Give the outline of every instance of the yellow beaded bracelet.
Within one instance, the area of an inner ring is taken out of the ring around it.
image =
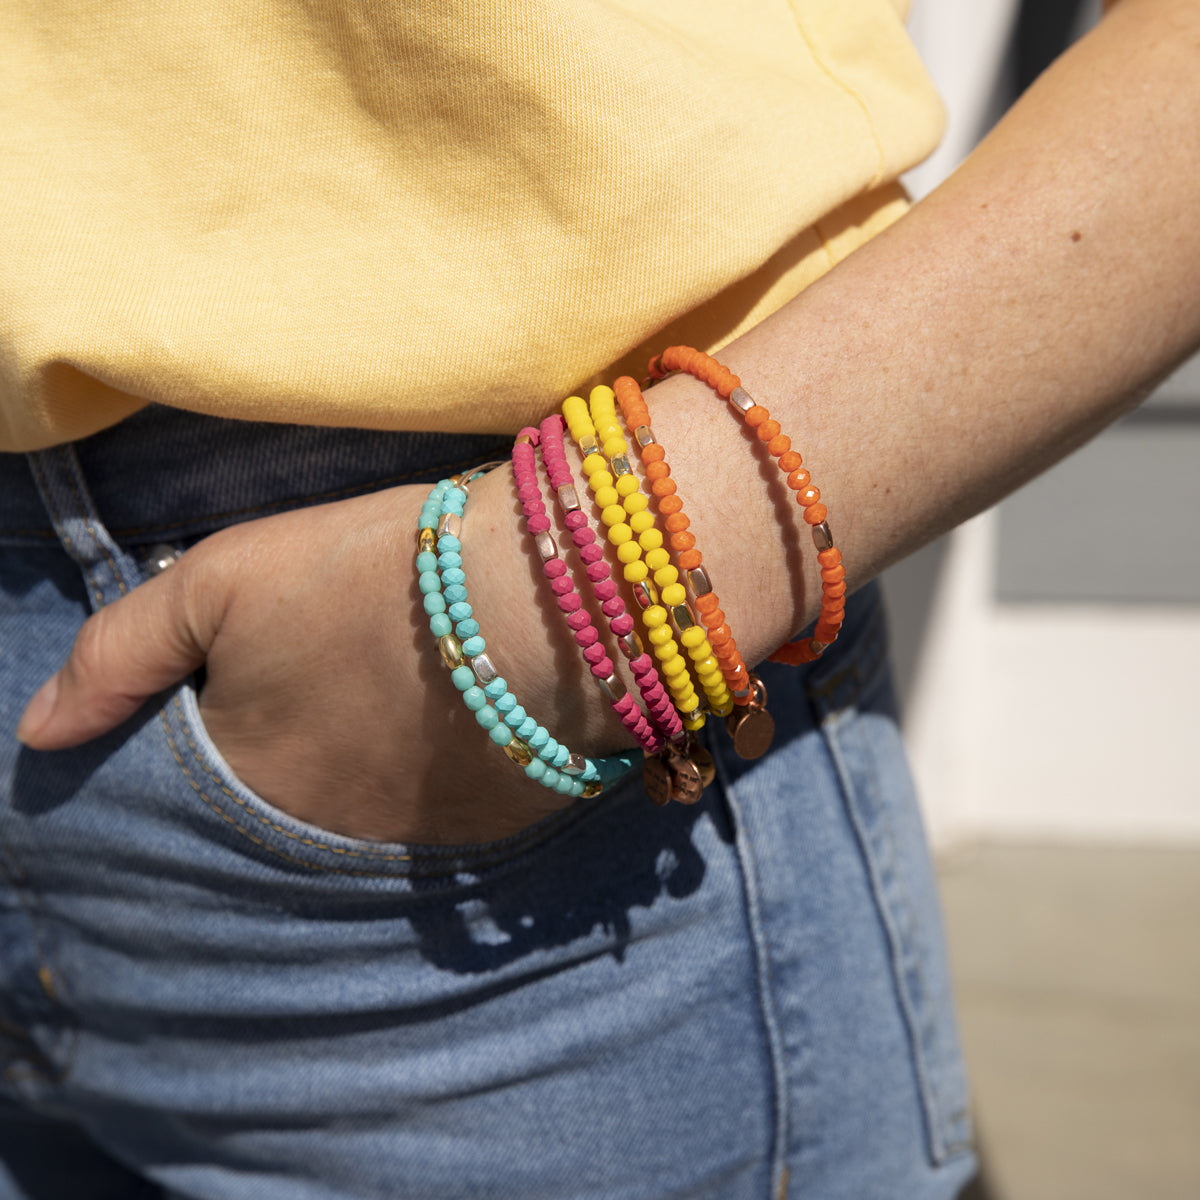
[[[626,582],[630,584],[661,674],[686,730],[699,730],[705,723],[700,701],[670,626],[667,610],[661,605],[649,579],[651,565],[643,559],[643,548],[648,559],[658,549],[666,562],[670,562],[648,507],[648,498],[641,492],[626,456],[624,439],[610,439],[603,449],[613,449],[611,457],[602,451],[587,403],[580,396],[570,396],[561,407],[569,431],[584,456],[583,469],[610,543],[616,548]],[[611,389],[597,388],[591,393],[606,392],[612,397]]]
[[[659,595],[660,604],[667,612],[670,625],[691,661],[712,712],[723,717],[732,713],[734,702],[704,628],[696,620],[678,571],[663,543],[663,535],[655,524],[637,538],[644,552],[644,561]],[[589,395],[590,414],[605,456],[611,462],[628,462],[628,447],[618,423],[614,391],[607,387],[596,387]],[[623,507],[631,523],[636,515],[647,509],[648,497],[639,490],[629,489],[622,497]]]

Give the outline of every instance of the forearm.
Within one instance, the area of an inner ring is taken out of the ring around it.
[[[1196,345],[1200,331],[1200,230],[1190,214],[1196,162],[1200,160],[1200,5],[1152,0],[1126,0],[1043,77],[950,181],[807,292],[719,355],[793,436],[824,495],[852,584],[861,584],[895,560],[992,503],[1072,449],[1137,400]],[[812,541],[769,461],[709,390],[684,377],[657,386],[649,397],[654,421],[738,643],[753,662],[814,616],[819,598]],[[545,667],[528,658],[531,688]],[[513,569],[525,587],[533,586],[524,563]],[[568,670],[569,646],[554,669]]]
[[[1124,0],[1099,28],[1044,76],[947,185],[720,356],[782,424],[820,487],[852,587],[998,498],[1075,446],[1138,399],[1200,341],[1200,231],[1188,204],[1200,150],[1200,1]],[[46,749],[75,745],[115,725],[147,698],[206,661],[204,712],[215,740],[244,780],[290,813],[341,833],[406,841],[481,841],[519,829],[561,801],[506,764],[464,708],[433,646],[411,565],[423,489],[410,487],[247,523],[204,541],[170,570],[89,620],[69,663],[21,728],[30,745]],[[763,448],[707,387],[678,376],[651,389],[651,414],[723,608],[746,660],[754,663],[816,615],[820,589],[810,532]],[[570,747],[589,754],[628,745],[629,735],[600,701],[524,540],[511,475],[498,471],[474,484],[463,535],[463,563],[487,645],[524,706]]]

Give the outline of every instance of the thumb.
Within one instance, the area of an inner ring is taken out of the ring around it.
[[[76,746],[111,730],[133,714],[146,699],[188,675],[203,663],[219,623],[220,606],[213,592],[214,582],[203,583],[199,572],[188,572],[182,559],[171,568],[90,617],[80,629],[64,667],[44,683],[27,706],[16,731],[17,739],[32,749],[51,750]]]

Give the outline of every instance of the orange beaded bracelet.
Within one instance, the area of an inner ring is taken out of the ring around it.
[[[614,381],[613,388],[624,419],[638,448],[650,489],[669,534],[669,544],[695,598],[695,608],[708,631],[712,649],[735,704],[743,707],[750,702],[752,694],[748,670],[719,606],[719,599],[703,566],[703,559],[686,515],[662,447],[653,434],[648,407],[639,385],[631,377],[625,376]]]
[[[694,348],[674,346],[650,360],[649,376],[657,381],[673,371],[683,371],[710,386],[738,412],[775,459],[802,510],[805,522],[811,527],[821,569],[822,587],[821,607],[813,633],[809,638],[781,646],[769,656],[772,661],[795,665],[814,661],[837,638],[844,618],[846,587],[841,551],[834,543],[827,519],[827,508],[802,459],[765,406],[759,404],[743,389],[739,378],[710,356]]]

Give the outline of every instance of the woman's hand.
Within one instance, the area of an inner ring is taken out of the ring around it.
[[[91,617],[82,628],[67,662],[32,701],[17,734],[31,748],[49,750],[72,747],[117,726],[152,696],[205,665],[201,710],[209,733],[236,775],[271,804],[320,828],[354,837],[411,842],[478,842],[506,836],[561,807],[565,799],[523,778],[474,724],[433,648],[412,570],[417,514],[426,489],[412,486],[232,526],[194,546],[170,569]]]

